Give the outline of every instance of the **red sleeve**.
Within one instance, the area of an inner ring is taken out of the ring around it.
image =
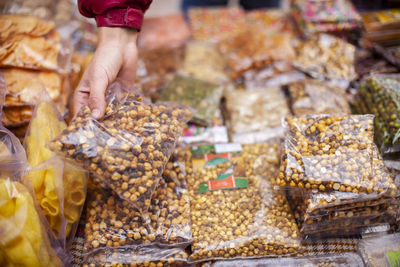
[[[126,27],[133,28],[140,30],[143,20],[143,16],[145,12],[151,4],[152,0],[78,0],[78,6],[81,14],[87,17],[92,18],[96,18],[97,26],[112,27]]]

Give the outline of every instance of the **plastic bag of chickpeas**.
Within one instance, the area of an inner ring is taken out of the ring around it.
[[[296,255],[301,249],[298,229],[290,209],[285,195],[273,190],[274,177],[277,173],[279,166],[279,143],[264,143],[253,145],[225,144],[218,145],[191,147],[193,175],[187,177],[190,195],[192,228],[193,235],[192,252],[189,258],[189,262],[199,262],[208,260],[248,258],[288,255]]]
[[[280,172],[277,178],[277,186],[300,189],[299,191],[313,190],[319,192],[346,192],[355,194],[355,199],[376,197],[380,195],[392,196],[396,191],[396,187],[392,179],[386,170],[380,155],[374,143],[373,136],[374,136],[373,115],[332,115],[322,114],[320,115],[308,115],[293,117],[286,117],[285,122],[286,136]]]
[[[160,179],[164,169],[175,147],[177,140],[181,134],[184,124],[191,118],[192,112],[189,108],[179,104],[165,103],[152,104],[131,88],[121,83],[115,82],[109,86],[106,93],[108,105],[103,120],[99,121],[93,118],[89,107],[85,105],[70,124],[51,144],[51,148],[60,155],[78,164],[94,174],[98,181],[110,188],[122,198],[128,201],[141,212],[146,212],[151,204],[151,197]]]
[[[180,149],[176,149],[166,167],[158,186],[153,194],[150,207],[147,213],[140,213],[128,202],[118,197],[112,190],[103,187],[94,181],[90,183],[88,191],[88,199],[86,207],[83,254],[85,258],[90,258],[95,254],[105,254],[114,249],[130,248],[134,250],[138,247],[152,247],[177,248],[184,249],[192,242],[192,234],[190,220],[190,213],[189,196],[186,184],[185,164],[188,159],[186,151]],[[118,256],[119,263],[126,262],[126,257],[122,255]],[[157,258],[156,254],[151,257]]]

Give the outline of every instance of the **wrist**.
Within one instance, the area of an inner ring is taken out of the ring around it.
[[[125,44],[136,44],[137,38],[138,33],[137,30],[131,28],[115,27],[99,27],[98,30],[99,42],[99,46],[100,44],[104,44],[113,43],[118,45]]]

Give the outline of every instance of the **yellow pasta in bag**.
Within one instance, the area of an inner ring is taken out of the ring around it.
[[[78,223],[81,212],[86,196],[86,188],[87,178],[86,173],[68,163],[64,162],[56,156],[52,151],[47,148],[47,143],[60,134],[67,126],[54,104],[44,90],[39,102],[36,107],[25,140],[25,144],[28,162],[32,166],[32,170],[24,180],[31,184],[35,192],[36,199],[49,223],[54,233],[59,239],[63,239],[64,231],[67,238],[75,234],[70,232],[76,228],[71,225]]]

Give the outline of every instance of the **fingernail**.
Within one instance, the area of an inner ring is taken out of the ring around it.
[[[92,112],[92,116],[96,118],[100,117],[100,110],[96,109],[95,108]]]

